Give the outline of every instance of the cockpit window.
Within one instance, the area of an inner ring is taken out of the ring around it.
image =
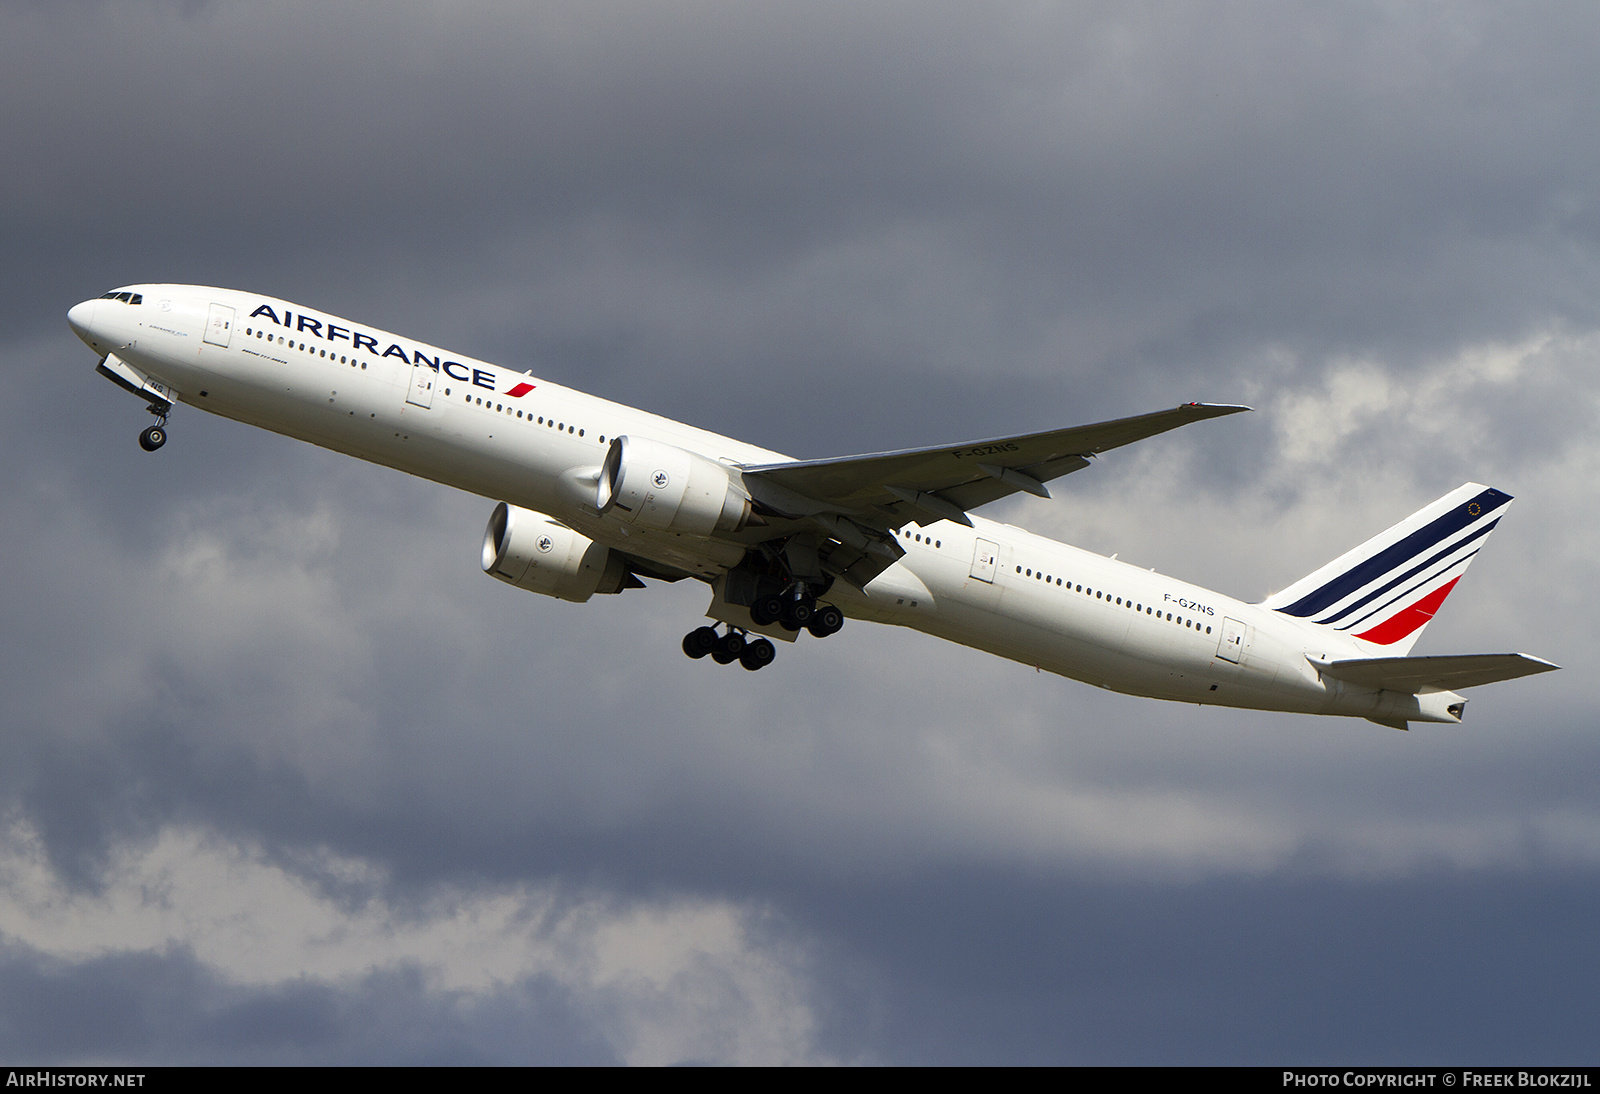
[[[137,305],[142,303],[142,294],[126,292],[118,292],[114,291],[103,294],[100,299],[118,300],[127,303]]]

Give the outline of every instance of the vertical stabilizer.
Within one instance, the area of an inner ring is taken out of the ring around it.
[[[1510,494],[1470,482],[1421,510],[1263,602],[1262,606],[1342,631],[1386,649],[1390,654],[1405,655],[1445,600],[1512,500]]]

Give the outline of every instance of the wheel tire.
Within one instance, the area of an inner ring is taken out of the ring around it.
[[[833,605],[825,605],[818,608],[816,613],[807,624],[807,629],[814,637],[823,638],[835,633],[841,629],[844,623],[844,617],[842,611]]]
[[[714,629],[710,627],[702,627],[690,632],[684,637],[682,647],[685,654],[693,659],[700,659],[713,652],[717,645],[719,638]]]
[[[767,626],[777,622],[782,618],[784,604],[781,597],[775,595],[759,598],[750,606],[750,612],[753,622],[759,626]]]
[[[157,425],[152,425],[143,430],[139,437],[140,446],[147,452],[154,452],[163,446],[166,442],[166,435],[164,429]]]
[[[746,670],[756,671],[772,663],[776,655],[776,651],[771,641],[764,638],[753,641],[746,645],[739,658],[741,664]]]
[[[815,612],[814,604],[808,600],[795,600],[789,602],[785,605],[782,623],[788,630],[798,630],[808,624]]]
[[[742,635],[736,632],[730,632],[717,640],[716,645],[711,654],[713,658],[717,663],[726,665],[739,658],[747,646]]]

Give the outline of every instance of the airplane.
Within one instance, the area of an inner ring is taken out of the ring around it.
[[[801,460],[274,297],[199,285],[127,285],[71,307],[68,325],[98,356],[97,372],[146,401],[155,420],[139,437],[147,452],[165,445],[168,414],[179,402],[470,492],[495,502],[482,543],[481,569],[508,585],[573,602],[644,587],[644,580],[702,580],[711,590],[708,619],[681,641],[687,656],[757,671],[775,660],[777,642],[832,635],[849,619],[903,626],[1109,690],[1202,705],[1365,718],[1388,727],[1461,722],[1466,700],[1454,690],[1556,669],[1549,661],[1519,653],[1411,657],[1408,653],[1513,500],[1500,490],[1469,482],[1259,603],[1249,603],[978,516],[971,511],[1020,491],[1049,498],[1048,482],[1083,469],[1104,452],[1192,423],[1246,411],[1249,407],[1195,403],[1112,421],[982,441],[826,459]]]

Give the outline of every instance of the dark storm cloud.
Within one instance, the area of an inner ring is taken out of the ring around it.
[[[1597,631],[1579,603],[1595,590],[1596,246],[1595,17],[1576,7],[590,5],[586,6],[9,5],[1,9],[0,320],[17,424],[3,436],[7,628],[0,638],[0,808],[8,838],[1,1027],[14,1054],[187,1060],[858,1059],[1408,1059],[1488,1045],[1508,1057],[1565,1058],[1594,1017],[1573,979],[1596,966],[1581,918],[1549,911],[1593,905],[1600,848],[1586,679]],[[1517,506],[1417,652],[1527,648],[1578,670],[1480,691],[1461,729],[1413,731],[1174,707],[1114,696],[925,638],[863,626],[791,649],[758,678],[685,663],[675,645],[707,599],[688,583],[572,606],[502,589],[475,572],[476,543],[491,504],[181,408],[159,458],[132,447],[141,409],[97,377],[61,319],[66,306],[118,283],[163,279],[232,285],[287,296],[808,457],[1046,427],[1199,398],[1252,400],[1261,411],[1117,453],[1062,484],[1062,503],[997,505],[994,515],[1246,596],[1277,588],[1471,476],[1512,488]],[[119,934],[171,869],[138,849],[189,848],[199,874],[172,889],[179,911],[254,880],[262,938],[290,933],[288,907],[368,940],[374,972],[327,971],[312,941],[282,958],[281,978],[227,954],[210,919]],[[484,928],[505,887],[530,886],[590,915],[579,971],[531,956],[505,976],[440,987],[458,898],[464,937],[509,954],[550,940],[539,916]],[[1515,1008],[1485,1003],[1470,986],[1496,975]],[[1399,1034],[1371,1015],[1429,1014]]]
[[[880,1009],[879,1041],[894,1045],[890,1059],[961,1065],[1003,1062],[1094,1064],[1340,1064],[1354,1058],[1380,1065],[1449,1058],[1507,1067],[1528,1059],[1586,1061],[1588,975],[1597,954],[1583,932],[1600,896],[1592,882],[1555,873],[1539,879],[1489,874],[1470,879],[1443,873],[1397,882],[1356,884],[1251,879],[1159,888],[1114,883],[1048,880],[956,870],[939,877],[814,900],[819,917],[848,916],[840,931],[859,941],[857,977],[892,984],[893,1004]],[[925,960],[929,951],[948,955],[936,965]]]
[[[14,18],[9,99],[27,102],[7,171],[23,243],[84,230],[102,266],[116,253],[187,276],[204,254],[245,254],[289,293],[336,294],[391,328],[414,316],[417,296],[446,288],[435,319],[445,333],[502,353],[533,348],[579,380],[600,365],[613,395],[650,367],[705,382],[746,371],[764,401],[794,382],[866,390],[874,410],[911,377],[938,373],[962,403],[1022,376],[1047,407],[1090,399],[1099,414],[1188,388],[1202,366],[1225,377],[1265,340],[1317,351],[1376,345],[1405,357],[1558,317],[1592,317],[1594,148],[1581,134],[1595,102],[1584,72],[1594,32],[1578,11],[1269,7],[1021,10],[638,6],[445,13],[422,9],[204,7],[185,20],[158,4],[73,19],[43,8]],[[911,396],[928,429],[971,429],[925,396]],[[1009,386],[995,408],[1028,397]]]

